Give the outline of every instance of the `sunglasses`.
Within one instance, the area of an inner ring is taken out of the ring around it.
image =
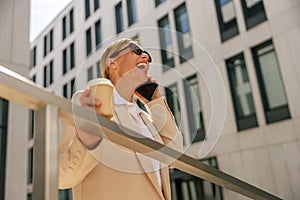
[[[113,53],[110,57],[110,58],[114,58],[118,56],[120,53],[128,48],[130,48],[135,54],[141,56],[139,55],[143,55],[141,54],[144,53],[148,55],[148,61],[149,63],[152,62],[152,59],[150,54],[146,51],[142,49],[135,44],[133,43],[129,43],[128,46],[125,47]]]

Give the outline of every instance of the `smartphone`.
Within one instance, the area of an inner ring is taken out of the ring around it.
[[[148,100],[151,101],[154,93],[155,93],[156,90],[158,86],[158,84],[154,82],[148,81],[140,85],[136,88],[136,91]]]

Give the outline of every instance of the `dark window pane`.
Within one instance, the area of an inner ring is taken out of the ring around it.
[[[239,34],[238,26],[237,24],[235,11],[234,6],[234,4],[232,0],[215,0],[215,2],[217,14],[219,25],[220,32],[222,41],[225,41]]]
[[[74,30],[74,19],[73,8],[70,12],[70,16],[69,14],[70,18],[70,27],[69,30],[70,28],[70,32],[71,34]]]
[[[237,125],[238,130],[242,130],[258,126],[255,110],[250,84],[248,80],[248,76],[243,54],[240,54],[236,56],[227,60],[226,62],[231,91]]]
[[[176,199],[181,200],[185,199],[192,200],[190,199],[205,200],[223,200],[223,198],[222,187],[209,182],[189,174],[182,171],[175,169],[170,170],[171,189],[172,199]],[[201,160],[201,162],[218,169],[216,157],[212,157],[204,160]]]
[[[31,110],[29,112],[29,139],[32,139],[34,134],[34,112],[35,111]]]
[[[85,19],[87,19],[90,15],[90,2],[89,1],[91,0],[85,0]]]
[[[241,0],[241,3],[243,8],[244,16],[246,24],[247,29],[249,29],[267,20],[267,17],[265,11],[264,5],[262,0]]]
[[[189,122],[189,128],[191,137],[191,141],[194,142],[200,141],[205,139],[205,131],[203,119],[203,113],[201,108],[200,95],[197,78],[196,74],[184,80],[185,94],[186,105],[188,114]]]
[[[36,82],[36,75],[33,75],[32,80],[34,82]]]
[[[75,67],[75,49],[74,44],[73,42],[70,46],[70,67],[71,69]]]
[[[190,28],[189,24],[188,15],[186,8],[185,3],[183,4],[174,10],[175,20],[176,27],[177,33],[178,44],[180,56],[180,61],[181,63],[193,57],[192,44],[192,42],[190,38]]]
[[[163,70],[166,71],[170,67],[174,67],[173,47],[170,29],[170,25],[168,17],[168,15],[158,21],[159,30],[160,42],[161,50],[161,54],[163,66]]]
[[[70,189],[67,189],[63,190],[59,190],[59,199],[62,200],[71,200],[72,198],[72,190]]]
[[[64,49],[63,52],[63,73],[64,75],[67,71],[67,49]]]
[[[53,61],[54,60],[50,61],[50,67],[49,65],[50,68],[49,73],[50,79],[49,80],[49,84],[52,84],[53,82]]]
[[[99,19],[95,24],[95,32],[96,44],[96,48],[98,48],[100,46],[102,38],[101,37],[101,22]]]
[[[70,93],[71,92],[70,97],[70,99],[75,92],[75,86],[76,88],[75,83],[75,79],[72,79],[70,83],[71,85],[71,89]]]
[[[65,84],[63,87],[63,96],[66,98],[68,98],[68,84]]]
[[[8,111],[8,105],[9,105],[8,101],[5,100],[0,98],[0,199],[5,199],[5,179],[7,178],[6,175],[6,155],[7,147],[6,149],[7,141],[7,131]]]
[[[100,62],[99,60],[96,64],[97,78],[98,78],[102,77],[100,69]]]
[[[27,184],[29,184],[33,183],[33,148],[30,148],[28,152],[28,165]]]
[[[115,9],[116,25],[116,29],[117,33],[119,33],[123,31],[124,29],[123,15],[122,8],[122,2],[121,2],[117,5],[116,5]]]
[[[136,9],[135,0],[127,0],[127,6],[128,20],[128,24],[129,26],[137,21],[137,17],[136,14],[137,16]]]
[[[93,79],[93,66],[92,66],[88,68],[87,73],[87,81],[89,81]]]
[[[99,0],[94,0],[94,11],[96,11],[99,7]]]
[[[53,49],[53,30],[51,30],[50,33],[50,50],[48,51],[52,51]]]
[[[181,110],[180,106],[178,93],[177,84],[175,84],[165,88],[166,98],[168,105],[173,114],[175,118],[175,120],[178,126],[180,131],[182,132],[183,131],[182,128],[183,128],[181,125]],[[183,142],[185,145],[185,140]]]
[[[32,49],[31,54],[31,67],[34,67],[36,64],[36,46]]]
[[[47,54],[47,36],[44,36],[44,58]]]
[[[44,66],[43,71],[43,79],[44,77],[43,82],[43,86],[46,87],[47,87],[47,66]]]
[[[62,24],[63,34],[63,39],[65,39],[67,34],[66,25],[66,18],[65,16],[62,20]]]
[[[157,6],[166,0],[155,0],[155,5]]]
[[[279,62],[278,64],[276,53],[272,41],[270,40],[252,49],[253,56],[254,60],[260,88],[260,90],[264,107],[266,118],[267,123],[271,123],[277,121],[290,118],[290,115],[283,82],[281,76]]]
[[[86,32],[86,55],[89,56],[89,54],[90,54],[92,50],[91,35],[91,29],[89,28]]]

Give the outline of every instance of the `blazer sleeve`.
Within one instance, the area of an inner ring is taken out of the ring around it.
[[[62,128],[62,133],[60,142],[59,147],[59,166],[58,189],[64,189],[73,187],[83,180],[88,173],[96,166],[98,162],[83,145],[79,138],[75,128],[70,125],[64,124]]]
[[[165,145],[172,148],[177,150],[178,151],[183,152],[183,140],[181,132],[179,131],[175,121],[175,119],[166,101],[165,97],[160,97],[160,98],[153,100],[146,104],[146,108],[147,108],[150,114],[156,129],[159,133]]]

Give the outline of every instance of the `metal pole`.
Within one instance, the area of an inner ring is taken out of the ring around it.
[[[57,150],[58,142],[58,111],[57,107],[51,105],[47,105],[41,109],[36,111],[35,120],[34,145],[33,149],[34,153],[33,168],[33,187],[32,200],[57,200],[58,198],[57,180],[58,164],[58,154]]]

